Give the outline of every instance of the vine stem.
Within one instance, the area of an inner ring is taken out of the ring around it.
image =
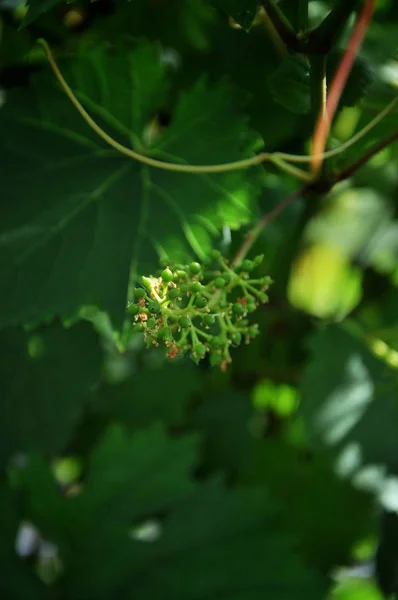
[[[306,193],[311,187],[311,183],[305,183],[304,185],[291,193],[273,209],[262,217],[252,229],[248,233],[230,266],[234,266],[242,261],[250,250],[264,227],[300,196]]]
[[[361,45],[368,26],[372,18],[375,4],[375,0],[366,0],[362,10],[358,17],[346,51],[333,78],[327,98],[326,103],[326,112],[319,115],[318,122],[313,136],[312,145],[312,151],[313,157],[311,163],[311,170],[314,176],[318,175],[323,159],[319,157],[324,151],[334,115],[337,109],[340,98],[352,68],[356,56]]]
[[[326,193],[332,189],[334,185],[350,177],[361,167],[374,156],[379,152],[393,143],[398,140],[398,130],[391,134],[373,146],[356,161],[335,175],[332,180],[324,182],[320,181],[314,181],[308,182],[295,191],[290,194],[280,203],[273,209],[261,218],[253,228],[249,231],[236,255],[233,260],[231,266],[238,264],[243,260],[257,239],[263,228],[299,197],[316,188],[324,186],[323,191]]]
[[[284,171],[299,178],[307,181],[313,178],[311,174],[294,168],[287,163],[310,163],[315,158],[321,160],[337,155],[358,141],[386,115],[398,101],[398,97],[393,100],[383,111],[348,141],[334,149],[316,156],[312,155],[293,155],[279,152],[271,153],[261,153],[249,158],[231,162],[213,165],[191,165],[165,162],[137,152],[121,144],[115,140],[102,129],[87,112],[77,98],[65,79],[56,63],[48,44],[41,38],[38,43],[43,47],[50,65],[61,87],[71,102],[91,129],[109,145],[125,156],[152,167],[170,171],[197,174],[224,173],[230,171],[240,170],[259,165],[267,161],[271,162]]]
[[[335,180],[336,183],[349,178],[356,171],[365,164],[374,156],[379,152],[398,140],[398,130],[397,130],[367,150],[358,160],[353,163],[336,175]]]

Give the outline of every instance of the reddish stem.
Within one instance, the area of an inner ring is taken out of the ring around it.
[[[350,73],[356,56],[358,52],[373,14],[375,4],[375,0],[366,0],[362,10],[358,17],[351,36],[349,43],[331,83],[326,102],[326,112],[320,114],[313,137],[312,144],[312,161],[311,165],[312,173],[316,174],[319,170],[322,164],[322,159],[317,157],[324,152],[332,121],[338,106],[339,101]]]

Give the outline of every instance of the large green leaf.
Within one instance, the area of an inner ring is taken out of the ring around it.
[[[0,366],[1,411],[0,428],[0,462],[4,463],[12,453],[38,450],[48,453],[57,453],[65,447],[82,415],[86,398],[91,386],[98,382],[101,373],[102,355],[97,336],[89,324],[81,323],[68,330],[63,329],[58,323],[26,333],[18,328],[6,328],[0,334],[0,339],[3,355]]]
[[[370,498],[357,490],[348,482],[340,480],[333,471],[332,461],[319,452],[309,460],[306,446],[302,449],[280,436],[264,439],[260,432],[267,418],[264,413],[254,410],[250,398],[242,394],[231,393],[205,399],[197,414],[196,424],[203,435],[205,464],[208,470],[222,470],[246,485],[264,485],[277,505],[279,510],[281,528],[295,535],[302,553],[310,563],[327,572],[337,564],[343,564],[350,556],[350,552],[357,539],[366,534],[369,515],[373,513],[373,506]]]
[[[157,421],[169,426],[178,426],[184,423],[188,406],[193,396],[200,388],[200,374],[194,365],[186,364],[183,369],[180,364],[168,363],[159,368],[151,368],[141,369],[125,381],[117,384],[104,384],[92,395],[90,401],[93,414],[100,416],[106,422],[110,419],[116,420],[131,428],[145,427]]]
[[[107,311],[115,324],[120,325],[124,314],[130,270],[148,273],[157,267],[158,255],[178,260],[194,254],[203,257],[212,246],[214,237],[225,224],[235,228],[253,218],[256,194],[252,176],[257,179],[258,170],[208,176],[176,173],[145,167],[105,145],[88,127],[65,96],[55,85],[50,72],[33,81],[30,89],[11,96],[0,114],[2,199],[0,244],[1,322],[36,321],[52,315],[70,315],[82,305],[95,305]],[[164,64],[160,62],[157,46],[143,45],[132,52],[126,47],[108,51],[101,47],[79,57],[65,74],[88,109],[107,131],[123,143],[145,151],[147,121],[163,105],[167,81]],[[199,164],[223,163],[249,156],[253,151],[253,136],[246,126],[241,96],[225,83],[209,88],[203,80],[180,97],[168,128],[150,147],[152,154],[166,160]]]
[[[62,0],[28,0],[27,4],[28,10],[22,22],[22,26],[28,25],[38,18],[40,15],[54,8],[57,4],[61,4]]]
[[[128,0],[121,0],[113,14],[105,16],[94,24],[91,34],[95,38],[111,40],[119,39],[123,36],[133,36],[139,39],[143,37],[159,42],[164,46],[180,52],[190,47],[202,51],[208,48],[209,42],[209,34],[216,15],[214,11],[206,0],[170,0],[153,3],[153,0],[141,0],[137,2],[128,2]],[[174,52],[168,55],[178,66],[180,62],[180,56]]]
[[[18,514],[16,499],[15,495],[7,487],[3,486],[0,489],[0,591],[1,597],[14,600],[22,600],[25,598],[29,598],[33,600],[46,600],[50,598],[50,593],[48,589],[38,578],[34,573],[32,568],[24,562],[22,558],[18,557],[15,548],[18,529],[20,525],[20,518]]]
[[[154,427],[129,437],[120,427],[112,427],[94,451],[83,490],[76,498],[64,499],[57,493],[44,463],[35,459],[25,473],[25,482],[30,495],[30,517],[49,538],[59,544],[65,574],[58,584],[66,597],[75,599],[136,598],[163,600],[172,598],[176,600],[220,597],[229,599],[292,598],[321,599],[324,591],[322,582],[302,565],[294,553],[292,541],[276,532],[275,513],[264,490],[229,491],[218,482],[204,485],[192,484],[189,474],[195,459],[195,439],[189,438],[174,440],[166,437],[160,428]]]
[[[348,470],[351,458],[353,472],[362,464],[384,464],[395,465],[398,448],[398,420],[396,374],[384,363],[371,354],[364,344],[349,333],[336,326],[317,332],[310,341],[311,359],[304,371],[302,382],[303,401],[300,409],[316,444],[332,448],[338,453],[348,448],[346,463]]]

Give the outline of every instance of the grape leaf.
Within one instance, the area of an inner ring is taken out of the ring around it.
[[[12,453],[39,450],[50,453],[56,453],[62,450],[69,440],[82,414],[90,387],[98,382],[101,373],[102,355],[97,336],[89,324],[81,323],[68,330],[63,329],[58,323],[26,333],[18,328],[6,328],[0,334],[1,343],[4,353],[0,367],[1,394],[2,400],[2,416],[0,422],[0,461],[3,465]]]
[[[310,109],[310,97],[309,74],[308,70],[304,61],[300,58],[291,56],[283,60],[278,66],[276,70],[269,75],[268,80],[268,87],[274,99],[291,112],[299,114],[307,114]]]
[[[90,400],[91,408],[93,413],[103,418],[106,423],[110,419],[122,422],[125,426],[133,428],[145,427],[159,420],[166,425],[175,426],[182,425],[185,419],[187,406],[193,395],[200,387],[200,374],[195,367],[188,364],[182,369],[180,364],[167,363],[160,368],[156,369],[142,369],[124,382],[117,384],[104,384],[93,394]]]
[[[88,127],[65,96],[54,84],[51,74],[47,73],[33,80],[30,91],[15,92],[0,113],[2,199],[0,241],[1,323],[37,321],[55,315],[71,315],[82,305],[94,305],[106,311],[117,326],[123,322],[130,271],[149,273],[157,268],[159,255],[179,261],[195,254],[203,258],[212,246],[215,235],[226,225],[236,228],[252,219],[256,201],[259,170],[212,175],[197,175],[176,173],[145,167],[105,145]],[[66,76],[94,117],[120,142],[145,151],[148,120],[162,105],[167,85],[166,67],[159,59],[157,46],[143,45],[132,51],[124,46],[117,51],[100,47],[80,56]],[[242,111],[242,97],[224,82],[210,88],[201,80],[180,97],[172,116],[171,125],[150,145],[151,153],[161,159],[198,164],[224,163],[252,155],[255,141]]]
[[[189,474],[195,460],[195,440],[191,437],[174,440],[166,437],[160,428],[155,426],[129,437],[122,428],[112,427],[94,451],[82,493],[75,497],[54,499],[55,487],[51,490],[51,476],[43,461],[35,459],[25,472],[25,483],[30,499],[30,519],[59,545],[65,572],[57,586],[69,597],[88,600],[106,598],[188,599],[223,597],[233,600],[238,598],[257,599],[265,596],[290,598],[305,597],[310,599],[323,597],[323,581],[302,565],[294,552],[293,542],[275,531],[275,511],[263,489],[242,490],[228,490],[218,481],[203,485],[192,483]],[[156,521],[155,535],[149,536],[148,518]]]
[[[0,593],[2,598],[13,599],[17,600],[25,598],[30,598],[33,600],[45,600],[50,599],[50,592],[46,586],[39,580],[31,568],[25,564],[22,559],[17,556],[15,549],[15,542],[20,522],[20,518],[18,514],[16,498],[9,488],[4,486],[0,488]]]
[[[396,376],[390,368],[371,354],[364,344],[345,331],[337,327],[330,327],[325,330],[317,332],[310,341],[311,359],[304,371],[301,384],[303,400],[300,410],[312,434],[314,442],[333,449],[337,453],[350,444],[357,445],[364,464],[375,463],[394,464],[398,446],[398,413],[396,403]]]
[[[309,563],[327,572],[337,564],[343,564],[349,556],[353,545],[364,533],[373,509],[373,504],[369,497],[355,489],[351,484],[336,477],[329,457],[318,453],[310,459],[305,457],[306,447],[302,452],[294,445],[280,438],[260,438],[255,433],[257,427],[264,427],[264,413],[254,411],[250,399],[243,394],[231,393],[215,397],[206,398],[198,411],[195,423],[204,440],[204,459],[207,470],[223,470],[241,483],[252,486],[264,485],[269,492],[271,500],[277,502],[280,529],[294,534],[300,547],[300,553],[306,557]]]
[[[21,27],[25,27],[30,24],[35,20],[42,14],[54,8],[57,4],[61,4],[62,0],[28,0],[27,4],[28,10],[21,24]]]
[[[179,67],[181,57],[173,51],[181,52],[189,48],[200,50],[207,49],[209,44],[209,34],[216,15],[206,0],[170,0],[158,2],[154,5],[150,0],[142,0],[138,2],[129,2],[125,0],[117,5],[117,9],[113,14],[107,15],[94,24],[92,32],[95,35],[100,35],[102,39],[112,40],[119,39],[123,36],[142,38],[159,42],[167,49],[174,49],[170,52],[165,51],[172,63]]]

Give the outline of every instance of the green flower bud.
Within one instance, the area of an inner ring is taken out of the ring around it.
[[[198,296],[195,301],[195,306],[198,308],[203,308],[208,304],[208,300],[203,296]]]
[[[231,342],[236,346],[240,345],[242,338],[241,333],[237,332],[233,332],[231,336]]]
[[[223,357],[222,353],[218,352],[213,352],[215,353],[210,354],[210,365],[213,366],[218,366],[222,363],[223,359]]]
[[[234,303],[232,307],[232,310],[235,315],[241,316],[246,312],[244,306],[241,305],[243,304],[238,303]]]
[[[193,346],[193,353],[198,357],[203,357],[206,353],[206,349],[205,345],[199,342]]]
[[[226,339],[224,336],[220,335],[221,336],[214,336],[209,342],[210,346],[213,348],[220,348],[224,346],[225,346],[227,340]]]
[[[172,271],[168,268],[167,268],[162,271],[161,276],[162,280],[167,283],[173,280],[174,275],[173,275]]]
[[[242,261],[241,266],[241,270],[245,272],[250,272],[253,270],[254,266],[253,261],[249,260],[250,259],[246,259]]]
[[[258,306],[254,303],[248,303],[246,306],[247,311],[250,313],[252,313],[256,311],[257,307]]]
[[[131,315],[135,315],[139,313],[140,309],[139,308],[136,304],[132,303],[128,306],[127,310]]]
[[[221,276],[227,284],[228,283],[231,281],[231,274],[229,272],[225,272],[221,274]]]
[[[157,323],[156,319],[152,318],[151,318],[147,321],[146,325],[148,329],[155,329],[157,327]]]
[[[192,262],[189,266],[189,271],[192,275],[196,275],[200,273],[201,269],[201,265],[197,262]]]
[[[221,288],[225,287],[226,283],[227,283],[225,279],[222,277],[217,277],[214,282],[214,284],[217,289],[221,289]]]
[[[167,295],[170,300],[174,300],[178,298],[179,294],[179,290],[176,288],[172,288],[168,290]]]
[[[148,308],[149,312],[153,314],[157,314],[160,313],[161,309],[161,307],[158,301],[157,300],[153,300],[149,303]]]
[[[182,284],[180,287],[181,292],[184,294],[186,294],[189,290],[190,289],[188,284]]]
[[[134,294],[135,298],[140,299],[145,297],[146,295],[146,293],[144,289],[142,288],[137,288],[134,290]]]
[[[270,276],[266,276],[261,279],[261,284],[264,286],[270,286],[273,282],[272,278]]]
[[[253,338],[257,336],[259,333],[259,329],[257,324],[256,324],[249,327],[248,332],[249,337]]]
[[[214,324],[216,320],[214,316],[215,315],[207,314],[203,316],[203,322],[206,326],[210,326]]]
[[[264,258],[264,254],[260,254],[262,255],[257,255],[253,260],[253,262],[254,266],[258,266],[262,263]]]
[[[220,259],[222,255],[220,251],[218,250],[212,250],[211,254],[212,258],[216,259]]]
[[[201,283],[197,281],[195,282],[193,282],[190,286],[190,291],[193,293],[197,293],[201,291],[203,287]]]
[[[266,294],[264,293],[259,295],[259,299],[261,303],[267,303],[269,300],[269,296]]]
[[[179,320],[179,324],[181,328],[185,329],[190,327],[191,325],[191,321],[189,317],[181,317]]]
[[[166,341],[173,341],[173,335],[171,329],[167,327],[164,327],[159,330],[158,334],[160,338]]]

